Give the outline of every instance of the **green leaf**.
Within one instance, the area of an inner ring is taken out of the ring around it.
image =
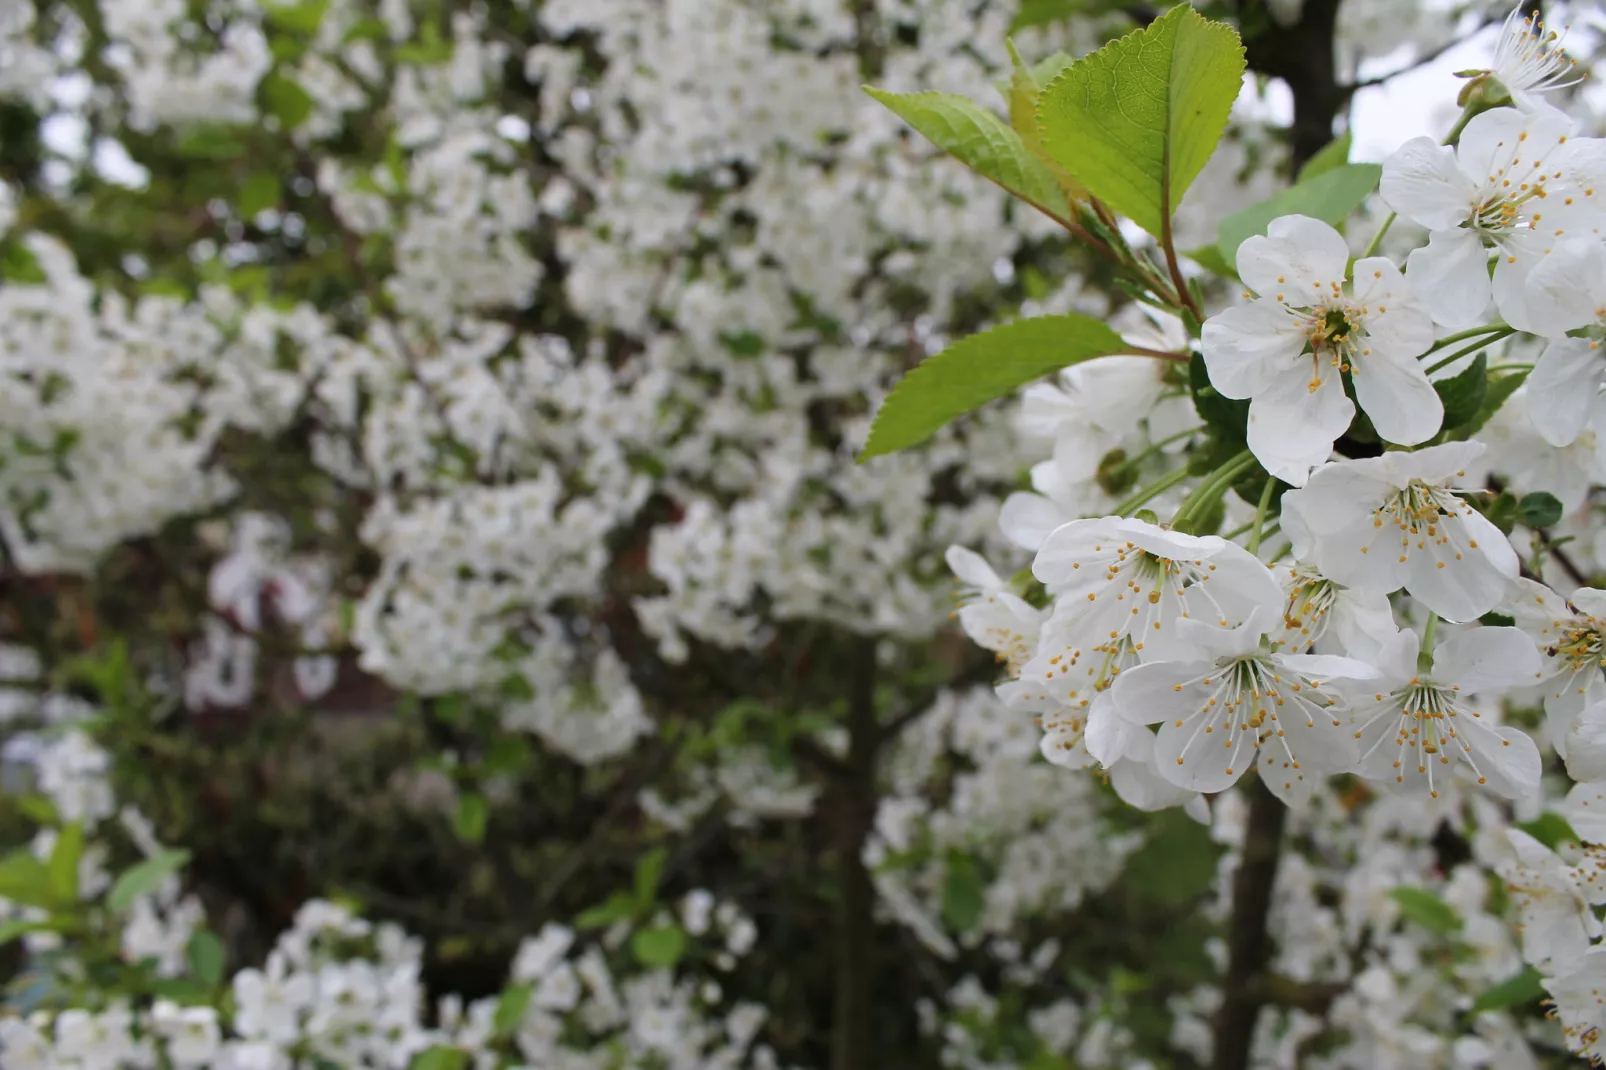
[[[489,808],[486,800],[482,795],[475,793],[464,793],[459,797],[454,817],[454,829],[458,837],[466,843],[481,843],[484,838],[489,815]]]
[[[513,1033],[522,1022],[533,995],[533,986],[528,984],[518,984],[509,987],[502,992],[499,998],[493,1019],[493,1029],[497,1034],[504,1035]]]
[[[299,3],[277,0],[261,5],[262,18],[271,28],[293,35],[312,36],[319,30],[330,0],[303,0]]]
[[[29,921],[25,920],[16,920],[0,924],[0,948],[27,934],[37,932],[69,932],[74,926],[74,920],[60,917]]]
[[[122,913],[129,909],[136,899],[157,889],[166,878],[182,869],[191,858],[189,850],[176,849],[162,852],[127,869],[115,881],[105,900],[106,907],[116,913]]]
[[[1347,132],[1326,145],[1308,160],[1300,169],[1295,178],[1296,185],[1347,164],[1352,144],[1352,134]]]
[[[305,89],[293,80],[277,72],[271,72],[260,81],[258,91],[263,109],[278,119],[282,129],[288,131],[296,129],[315,111],[315,101]]]
[[[1431,931],[1442,935],[1452,933],[1460,929],[1462,922],[1453,908],[1432,892],[1418,887],[1402,886],[1391,889],[1390,896],[1400,906],[1401,912],[1406,918]]]
[[[575,918],[574,927],[581,930],[603,928],[617,921],[634,916],[636,905],[635,899],[628,893],[616,890],[605,902],[583,912]]]
[[[1006,42],[1012,65],[1011,77],[1005,92],[1010,122],[1029,152],[1046,166],[1065,197],[1068,207],[1086,197],[1086,192],[1075,179],[1055,163],[1048,154],[1037,117],[1037,104],[1044,85],[1064,67],[1073,61],[1062,53],[1050,57],[1045,63],[1057,63],[1046,77],[1040,76],[1037,69],[1029,67],[1022,61],[1011,42]]]
[[[0,858],[0,897],[22,905],[51,910],[62,904],[51,869],[24,848],[15,850]]]
[[[1201,355],[1194,353],[1189,366],[1189,385],[1196,411],[1209,427],[1220,434],[1228,444],[1243,443],[1246,439],[1249,401],[1229,399],[1219,393],[1210,382],[1207,367]]]
[[[633,934],[630,943],[631,950],[638,962],[649,968],[666,968],[674,966],[684,954],[686,946],[686,934],[677,926],[670,925],[640,930]]]
[[[1516,827],[1553,850],[1559,845],[1580,842],[1579,836],[1563,816],[1553,811],[1546,811],[1533,821],[1516,825]]]
[[[1519,501],[1517,509],[1517,520],[1529,528],[1544,528],[1553,526],[1561,520],[1564,511],[1561,501],[1547,492],[1535,492],[1526,495]]]
[[[1477,414],[1470,423],[1458,430],[1452,437],[1458,440],[1465,440],[1480,431],[1517,389],[1519,389],[1529,374],[1528,368],[1489,378],[1484,399]]]
[[[186,959],[195,978],[208,987],[216,987],[222,979],[225,951],[221,940],[211,932],[201,929],[193,932],[186,945]]]
[[[1066,19],[1079,12],[1082,5],[1081,0],[1022,0],[1008,31],[1013,34],[1023,29],[1039,26]]]
[[[1225,259],[1217,245],[1209,245],[1185,252],[1186,256],[1202,267],[1223,278],[1230,279],[1238,279],[1237,270],[1231,260]]]
[[[1517,1006],[1536,1003],[1547,997],[1541,982],[1541,973],[1532,967],[1527,967],[1521,972],[1486,990],[1477,997],[1469,1009],[1470,1013],[1475,1014]]]
[[[411,1070],[463,1070],[469,1065],[470,1059],[469,1053],[461,1049],[442,1045],[437,1045],[422,1052],[415,1057],[411,1065]]]
[[[1039,117],[1051,156],[1093,194],[1155,236],[1168,231],[1170,216],[1217,146],[1241,83],[1245,67],[1243,47],[1234,29],[1206,19],[1184,3],[1147,26],[1123,37],[1069,66],[1044,90],[1039,105]]]
[[[985,906],[985,887],[981,872],[970,855],[959,851],[950,851],[947,856],[940,906],[942,917],[949,927],[959,932],[967,932],[979,923]]]
[[[1479,352],[1472,363],[1455,376],[1435,381],[1433,385],[1443,404],[1444,409],[1443,428],[1452,429],[1467,423],[1476,418],[1483,404],[1488,388],[1487,362],[1485,354]]]
[[[636,907],[637,911],[644,910],[652,904],[657,894],[668,855],[666,848],[658,847],[649,852],[639,860],[634,872],[634,883]]]
[[[991,111],[961,96],[940,93],[894,94],[866,86],[866,92],[904,120],[940,148],[986,178],[1050,216],[1063,220],[1071,217],[1071,205],[1049,165],[1032,153],[1022,136]]]
[[[258,171],[249,176],[240,189],[237,206],[241,216],[249,220],[262,211],[276,207],[281,198],[281,183],[277,174],[267,171]]]
[[[1238,246],[1248,237],[1265,233],[1270,222],[1281,216],[1293,214],[1306,215],[1334,225],[1340,223],[1376,189],[1381,175],[1381,166],[1373,164],[1346,164],[1283,190],[1265,201],[1227,217],[1218,225],[1218,249],[1227,262],[1235,264]]]
[[[179,135],[174,148],[179,155],[193,159],[216,160],[235,159],[244,153],[243,131],[239,127],[215,123],[206,123],[188,127]]]
[[[1106,324],[1081,314],[1022,319],[966,338],[922,362],[897,384],[878,412],[861,460],[917,445],[957,417],[1056,370],[1097,357],[1122,352],[1128,347],[1118,334]]]
[[[66,825],[58,832],[57,839],[48,864],[53,890],[60,902],[66,903],[76,902],[78,898],[79,876],[79,865],[84,853],[85,843],[82,823],[74,821]]]

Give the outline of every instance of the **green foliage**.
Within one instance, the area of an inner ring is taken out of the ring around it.
[[[1455,376],[1435,381],[1433,385],[1444,406],[1443,427],[1447,430],[1459,427],[1475,419],[1481,410],[1488,391],[1487,359],[1483,353],[1479,353],[1469,366]]]
[[[1476,415],[1451,437],[1462,440],[1469,438],[1481,430],[1510,397],[1519,389],[1529,374],[1529,369],[1522,368],[1492,375],[1488,379],[1483,399]]]
[[[78,869],[85,847],[84,831],[81,822],[71,822],[59,831],[48,865],[53,893],[59,903],[74,903],[78,899],[79,883]]]
[[[1500,1010],[1539,1002],[1546,997],[1539,972],[1532,967],[1527,967],[1520,972],[1480,994],[1473,1002],[1468,1012],[1474,1014]]]
[[[131,867],[120,874],[107,894],[105,902],[108,909],[119,914],[128,910],[136,899],[157,889],[167,877],[181,870],[190,860],[190,851],[182,849],[175,849],[162,852]]]
[[[1546,811],[1532,821],[1519,824],[1515,826],[1554,851],[1560,845],[1580,842],[1579,836],[1563,816],[1553,811]]]
[[[470,1054],[462,1049],[441,1045],[437,1045],[422,1052],[413,1060],[410,1070],[464,1070],[470,1063]]]
[[[1109,325],[1086,316],[1071,314],[1019,320],[967,338],[921,363],[898,383],[878,412],[861,460],[918,445],[953,419],[1049,373],[1093,358],[1123,352],[1127,345]]]
[[[941,93],[894,94],[866,86],[866,92],[946,152],[994,183],[1054,218],[1063,220],[1071,217],[1071,205],[1050,167],[1031,151],[1021,136],[996,114],[963,97]]]
[[[52,868],[36,858],[24,847],[0,857],[0,897],[27,906],[49,910],[63,904]]]
[[[1038,112],[1050,155],[1092,193],[1154,235],[1169,234],[1170,216],[1217,146],[1244,73],[1244,51],[1236,33],[1225,24],[1208,21],[1186,4],[1176,7],[1149,26],[1124,36],[1063,70],[1043,92]]]
[[[1401,886],[1390,890],[1390,896],[1398,905],[1404,918],[1436,934],[1447,935],[1458,931],[1462,925],[1461,919],[1454,909],[1435,893],[1419,887]]]
[[[1331,142],[1316,153],[1299,169],[1295,179],[1296,184],[1303,183],[1320,175],[1345,165],[1349,162],[1349,155],[1352,145],[1352,134],[1347,130],[1343,135]]]
[[[529,984],[515,984],[506,988],[499,997],[493,1020],[493,1028],[498,1035],[507,1035],[515,1031],[524,1018],[533,996],[533,987]]]
[[[272,72],[263,78],[258,88],[259,100],[264,111],[277,119],[285,131],[297,129],[315,110],[315,101],[303,87],[291,79],[277,72]]]
[[[1534,492],[1523,496],[1518,502],[1516,515],[1519,522],[1530,528],[1544,528],[1553,526],[1560,521],[1563,515],[1563,506],[1560,500],[1548,492]]]
[[[1189,364],[1189,387],[1196,411],[1207,426],[1226,444],[1241,444],[1246,438],[1249,404],[1248,400],[1230,399],[1220,394],[1210,382],[1207,368],[1201,355],[1194,354]]]
[[[196,979],[207,987],[214,987],[222,982],[225,957],[225,949],[217,936],[202,928],[192,934],[186,945],[186,960]]]
[[[1265,201],[1229,216],[1219,223],[1217,248],[1226,263],[1235,264],[1238,246],[1251,235],[1264,234],[1269,223],[1280,216],[1295,214],[1308,216],[1336,226],[1362,204],[1376,188],[1383,168],[1374,164],[1342,164],[1323,171],[1281,191]]]
[[[686,933],[676,925],[665,925],[636,931],[631,937],[630,946],[633,955],[640,964],[650,969],[669,968],[677,964],[686,952]]]
[[[985,906],[986,881],[975,859],[964,851],[952,850],[947,855],[940,905],[943,920],[958,932],[968,932],[979,923]]]
[[[1217,863],[1225,849],[1212,839],[1208,829],[1179,811],[1170,810],[1154,815],[1155,829],[1143,846],[1127,861],[1126,880],[1142,890],[1146,900],[1172,908],[1186,907],[1209,893],[1217,871]]]
[[[240,188],[237,204],[240,215],[248,220],[262,211],[276,207],[281,199],[281,183],[278,175],[266,170],[252,173]]]
[[[465,843],[479,843],[483,841],[489,816],[489,806],[483,795],[467,791],[459,797],[454,815],[454,831]]]

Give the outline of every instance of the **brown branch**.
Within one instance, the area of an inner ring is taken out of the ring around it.
[[[858,642],[848,664],[848,733],[847,778],[836,782],[829,796],[828,816],[831,821],[837,896],[834,967],[834,1002],[831,1039],[830,1070],[869,1070],[877,1065],[872,1052],[875,984],[873,886],[862,859],[863,847],[873,824],[877,802],[875,779],[880,738],[875,711],[876,661],[874,643]]]
[[[1223,1001],[1214,1021],[1214,1070],[1247,1070],[1255,1026],[1260,1010],[1268,1001],[1267,967],[1273,947],[1267,925],[1286,816],[1286,806],[1267,789],[1257,776],[1245,786],[1249,810],[1240,862],[1232,883],[1232,902],[1228,934],[1229,956],[1227,970],[1222,980]]]

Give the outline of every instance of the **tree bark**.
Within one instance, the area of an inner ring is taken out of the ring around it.
[[[1267,925],[1286,818],[1286,807],[1255,777],[1246,784],[1249,808],[1240,863],[1232,883],[1232,902],[1228,933],[1229,961],[1222,983],[1223,1001],[1214,1021],[1214,1070],[1247,1070],[1257,1016],[1265,1001],[1267,969],[1273,947]]]
[[[837,899],[836,906],[831,1070],[872,1070],[872,1050],[875,955],[873,910],[875,893],[861,854],[873,823],[877,804],[876,771],[880,740],[875,707],[876,659],[873,639],[857,638],[848,671],[848,714],[849,746],[843,775],[837,778],[829,794]]]

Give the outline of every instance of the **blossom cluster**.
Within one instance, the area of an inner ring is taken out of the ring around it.
[[[1124,802],[1147,811],[1181,806],[1220,823],[1233,786],[1247,775],[1300,814],[1331,808],[1339,790],[1413,800],[1456,828],[1500,798],[1530,813],[1545,808],[1547,755],[1563,760],[1574,793],[1550,807],[1576,813],[1606,779],[1605,595],[1586,581],[1598,568],[1598,546],[1560,552],[1561,532],[1594,533],[1589,488],[1606,480],[1596,424],[1606,365],[1597,349],[1606,333],[1606,144],[1555,103],[1579,78],[1555,34],[1516,13],[1506,20],[1491,69],[1470,73],[1462,115],[1447,138],[1414,137],[1383,159],[1378,197],[1389,212],[1364,242],[1309,214],[1283,214],[1237,245],[1233,273],[1243,295],[1207,317],[1176,287],[1159,331],[1124,334],[1137,353],[1083,362],[1024,394],[1019,425],[1054,448],[999,513],[1002,533],[1033,556],[1029,572],[1006,580],[979,555],[955,546],[948,562],[962,585],[960,623],[1006,667],[1002,706],[1037,718],[1044,758],[1068,769],[1097,769]],[[1519,831],[1475,835],[1477,865],[1504,878],[1519,920],[1521,959],[1540,970],[1570,1049],[1599,1057],[1601,963],[1598,831],[1586,820],[1569,848]],[[1390,973],[1351,958],[1348,941],[1336,934],[1332,956],[1354,999],[1405,1006]],[[1353,1065],[1392,1065],[1358,1041]],[[1471,922],[1485,907],[1480,893],[1459,903]],[[1348,879],[1362,879],[1369,862],[1358,852]],[[1522,711],[1543,704],[1543,726]],[[1164,357],[1194,366],[1179,376]]]

